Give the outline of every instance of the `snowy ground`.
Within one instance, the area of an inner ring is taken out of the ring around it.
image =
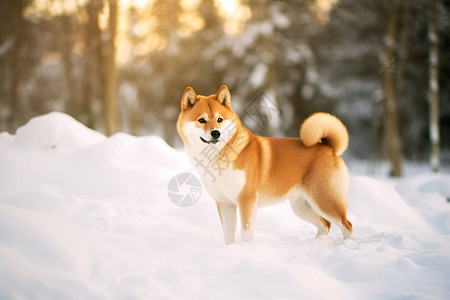
[[[14,134],[0,133],[0,299],[332,299],[448,299],[450,292],[450,202],[450,174],[420,173],[396,181],[359,176],[352,172],[349,200],[349,219],[354,223],[355,239],[343,241],[341,234],[334,225],[329,237],[314,239],[315,229],[293,215],[287,203],[259,210],[254,244],[241,243],[225,246],[215,205],[204,190],[196,205],[184,208],[176,206],[168,199],[167,186],[172,177],[181,172],[194,172],[185,154],[169,147],[158,137],[134,137],[120,133],[109,138],[90,130],[64,114],[54,113],[31,120]]]

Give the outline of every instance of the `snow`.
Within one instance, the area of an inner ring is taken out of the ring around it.
[[[319,299],[447,299],[450,291],[450,203],[450,174],[422,172],[397,180],[351,175],[349,198],[349,217],[355,228],[354,240],[345,240],[334,225],[328,237],[314,238],[314,228],[294,215],[286,203],[258,210],[254,243],[241,243],[225,246],[215,205],[204,189],[197,204],[189,207],[178,207],[170,201],[167,191],[169,181],[177,174],[185,172],[196,174],[184,152],[173,149],[157,136],[140,137],[118,134],[108,138],[85,127],[70,117],[60,113],[51,113],[31,120],[14,134],[0,133],[0,299]]]

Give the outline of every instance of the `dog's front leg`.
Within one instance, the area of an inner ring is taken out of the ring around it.
[[[225,204],[220,202],[216,202],[220,218],[222,225],[223,232],[224,234],[225,244],[230,244],[235,242],[236,231],[237,213],[237,206],[234,204]]]
[[[252,196],[250,197],[246,197],[239,202],[239,209],[241,220],[241,238],[243,242],[253,242],[254,228],[255,220],[256,200],[256,196]]]

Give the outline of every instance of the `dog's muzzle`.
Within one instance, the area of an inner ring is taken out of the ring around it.
[[[201,137],[200,136],[201,141],[207,144],[215,144],[219,142],[219,138],[221,134],[219,130],[212,130],[210,134],[212,138],[212,140],[208,141]]]

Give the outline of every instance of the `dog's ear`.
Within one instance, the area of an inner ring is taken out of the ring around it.
[[[228,108],[231,108],[231,96],[229,91],[226,85],[222,85],[216,95],[216,100],[220,102],[222,105]]]
[[[184,92],[182,97],[181,106],[181,110],[184,111],[192,107],[194,107],[193,106],[197,100],[197,96],[194,91],[191,87],[187,87]]]

